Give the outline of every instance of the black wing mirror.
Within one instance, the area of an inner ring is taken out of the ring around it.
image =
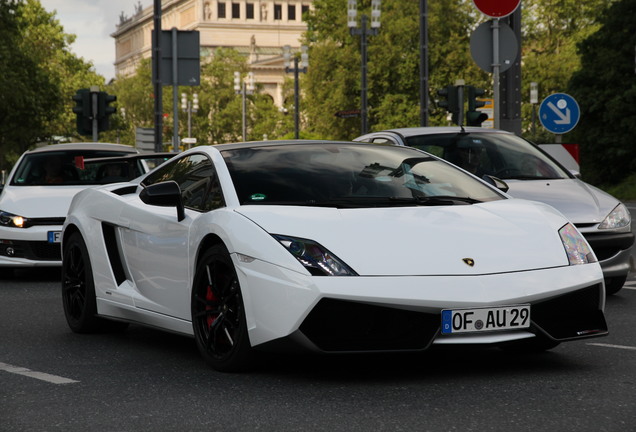
[[[482,179],[493,186],[505,193],[509,190],[509,187],[506,182],[496,177],[489,175],[483,175]]]
[[[142,201],[147,204],[156,206],[169,207],[175,206],[177,210],[177,216],[179,222],[185,219],[185,212],[179,185],[174,181],[166,181],[147,186],[141,191],[139,196]]]

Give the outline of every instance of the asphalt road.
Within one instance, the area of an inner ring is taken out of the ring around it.
[[[20,273],[12,280],[0,280],[0,431],[371,431],[636,431],[636,280],[616,295],[608,298],[606,311],[611,334],[607,337],[563,344],[546,354],[516,355],[491,348],[433,350],[423,355],[398,355],[335,357],[267,356],[253,372],[245,374],[222,374],[208,368],[199,356],[192,339],[135,326],[120,334],[76,335],[67,328],[63,315],[57,271]]]

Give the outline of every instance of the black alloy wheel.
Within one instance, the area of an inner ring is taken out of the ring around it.
[[[91,263],[86,245],[80,233],[75,231],[64,244],[61,281],[62,285],[62,295],[64,311],[67,322],[72,331],[79,333],[90,333],[98,331],[123,331],[130,325],[126,322],[114,321],[98,317],[97,312],[95,288]]]
[[[249,367],[252,357],[252,351],[249,340],[241,291],[237,275],[229,254],[223,245],[215,245],[202,254],[198,264],[192,292],[191,311],[194,335],[199,350],[206,361],[216,370],[227,372],[241,371]]]
[[[70,328],[76,333],[87,333],[96,331],[99,326],[99,321],[96,315],[96,305],[94,284],[91,264],[85,242],[79,232],[74,232],[64,244],[62,271],[62,294],[65,317]]]

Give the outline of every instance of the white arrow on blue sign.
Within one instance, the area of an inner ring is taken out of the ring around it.
[[[550,132],[557,134],[563,134],[572,130],[578,122],[580,117],[580,110],[578,104],[574,98],[567,94],[563,93],[554,93],[544,99],[539,108],[539,115],[540,121],[544,128]]]

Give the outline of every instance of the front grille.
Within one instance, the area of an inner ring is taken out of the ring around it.
[[[601,285],[599,284],[534,304],[531,313],[533,323],[556,340],[566,340],[585,336],[606,334],[608,329],[603,313],[600,309],[600,299]]]
[[[27,226],[62,226],[65,221],[64,217],[53,217],[49,218],[27,218]]]
[[[14,241],[2,241],[0,244],[0,255],[1,255],[13,258],[22,258],[31,260],[46,261],[61,261],[61,245],[58,243],[52,243],[37,241]]]
[[[440,320],[439,314],[430,314],[387,307],[333,299],[322,299],[314,308],[300,327],[301,332],[321,350],[333,352],[378,351],[422,350],[428,347],[439,330]]]

